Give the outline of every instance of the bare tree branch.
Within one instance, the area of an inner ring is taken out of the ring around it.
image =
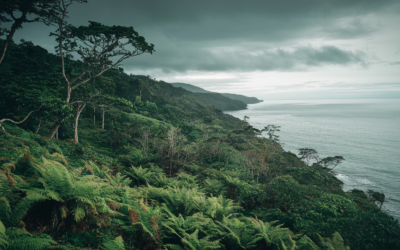
[[[20,124],[24,122],[26,120],[27,120],[30,115],[35,112],[40,110],[42,106],[42,105],[36,110],[34,110],[30,112],[29,113],[24,119],[18,122],[15,121],[11,119],[5,118],[0,120],[0,127],[5,131],[4,127],[1,126],[2,123],[6,121],[9,121],[15,124]]]

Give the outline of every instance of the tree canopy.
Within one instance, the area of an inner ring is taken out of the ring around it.
[[[24,23],[39,22],[39,21],[43,22],[48,25],[51,23],[51,18],[55,15],[54,4],[59,0],[3,0],[0,6],[0,23],[6,23],[11,22],[12,24],[10,29],[4,28],[0,28],[0,36],[6,35],[6,39],[2,46],[0,57],[0,65],[3,60],[9,43],[14,35],[17,29],[21,29]],[[33,14],[33,18],[29,17]]]

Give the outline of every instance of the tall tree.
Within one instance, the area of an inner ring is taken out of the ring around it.
[[[385,194],[383,193],[374,191],[369,189],[367,192],[367,194],[369,198],[370,199],[374,202],[379,202],[380,204],[379,211],[381,210],[382,206],[385,201]]]
[[[87,85],[80,86],[76,92],[77,92],[74,99],[76,99],[69,104],[76,106],[76,112],[74,124],[74,139],[77,144],[79,141],[78,131],[79,121],[80,115],[87,105],[89,103],[93,102],[93,98],[94,99],[101,93],[96,90],[94,84],[85,84]]]
[[[0,61],[0,65],[3,60],[8,46],[16,31],[21,28],[24,23],[43,22],[47,25],[51,23],[50,21],[51,17],[55,15],[56,11],[54,10],[53,5],[57,0],[2,0],[0,6],[0,23],[5,23],[12,22],[10,29],[4,28],[0,29],[0,36],[6,34],[7,36],[5,41],[1,48]],[[31,20],[27,17],[32,15],[34,16]]]
[[[268,125],[261,130],[261,134],[262,132],[266,132],[268,135],[271,142],[276,144],[279,143],[279,136],[275,135],[275,132],[280,131],[280,126],[272,125]]]
[[[310,165],[310,164],[312,161],[319,162],[319,158],[320,159],[317,151],[313,149],[307,148],[300,148],[299,151],[300,159],[305,161],[306,165]]]
[[[66,104],[70,103],[72,91],[82,85],[87,83],[91,80],[95,79],[107,71],[114,68],[118,68],[125,59],[145,53],[150,53],[154,52],[154,45],[147,43],[144,37],[140,36],[132,27],[116,26],[108,26],[95,22],[89,22],[88,26],[75,27],[71,25],[64,26],[61,22],[57,33],[51,33],[56,36],[59,43],[58,50],[60,54],[62,62],[62,72],[67,86],[67,93]],[[78,54],[82,61],[82,68],[76,77],[69,77],[65,72],[64,53],[68,55],[75,52]],[[53,138],[55,133],[62,122],[61,120],[52,131],[51,138]]]
[[[342,156],[335,156],[333,157],[328,157],[324,158],[318,162],[320,164],[324,166],[322,167],[329,168],[331,169],[329,170],[333,170],[337,165],[341,163],[344,159]]]

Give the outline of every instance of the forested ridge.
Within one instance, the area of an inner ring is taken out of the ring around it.
[[[262,131],[250,126],[246,117],[241,120],[225,114],[221,110],[245,108],[245,104],[210,94],[193,93],[148,76],[126,75],[121,65],[106,57],[109,53],[121,53],[122,49],[115,50],[117,42],[108,40],[126,36],[139,50],[124,52],[126,57],[154,52],[153,45],[149,44],[132,29],[118,26],[109,27],[90,21],[89,26],[69,27],[66,33],[58,33],[57,41],[70,41],[58,47],[66,54],[53,54],[29,41],[14,42],[10,39],[0,67],[0,249],[268,249],[331,250],[400,249],[400,226],[398,221],[380,210],[385,195],[371,190],[365,194],[362,190],[342,191],[343,183],[334,176],[332,169],[344,159],[340,156],[319,159],[315,150],[302,148],[297,155],[283,150],[279,140],[279,126],[266,124]],[[107,48],[100,54],[91,54],[74,41],[85,39],[87,34],[100,37]],[[79,51],[80,60],[74,59],[68,51]],[[0,48],[7,41],[1,39]]]
[[[241,101],[247,104],[255,104],[263,101],[261,100],[256,99],[258,98],[245,96],[244,95],[225,93],[220,93],[208,91],[196,86],[190,84],[184,83],[171,83],[173,86],[178,88],[180,87],[189,91],[196,93],[212,93],[216,94],[221,95],[230,99],[237,100]],[[212,103],[212,105],[217,106],[215,107],[221,108],[217,103],[217,105]],[[215,98],[215,94],[213,99],[217,99],[219,98]]]

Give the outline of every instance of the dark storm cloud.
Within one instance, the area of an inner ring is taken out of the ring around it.
[[[188,70],[207,71],[258,71],[279,70],[283,71],[294,70],[304,70],[309,67],[313,67],[329,65],[338,65],[359,64],[363,66],[368,65],[367,56],[364,52],[358,51],[355,52],[343,50],[333,46],[325,46],[318,48],[307,46],[305,47],[299,47],[292,49],[276,49],[263,51],[251,52],[244,49],[218,49],[210,51],[205,49],[201,50],[189,50],[185,51],[185,56],[192,59],[182,60],[182,57],[167,53],[161,56],[161,60],[153,60],[152,56],[145,56],[138,61],[134,68],[147,69],[156,68],[175,71],[183,72]],[[128,71],[130,65],[126,65]]]
[[[346,36],[352,32],[363,34],[371,32],[369,25],[362,17],[368,14],[384,11],[394,11],[391,7],[398,1],[392,0],[381,1],[365,0],[321,0],[259,1],[255,0],[251,1],[235,0],[204,1],[176,0],[164,1],[154,0],[140,1],[120,0],[116,1],[104,0],[93,1],[89,4],[77,6],[71,12],[71,17],[77,22],[84,22],[89,19],[105,21],[110,24],[117,24],[132,25],[142,32],[153,31],[183,40],[195,41],[244,40],[279,41],[283,39],[292,39],[304,32],[303,36],[307,36],[316,29],[328,30],[332,29],[339,36]],[[343,18],[349,18],[348,22],[341,20]]]
[[[398,1],[394,0],[379,1],[373,0],[300,0],[266,1],[220,0],[216,1],[170,0],[166,1],[156,0],[137,1],[129,0],[92,0],[87,4],[76,5],[71,8],[69,22],[75,25],[86,25],[88,20],[98,21],[110,25],[121,25],[132,26],[151,43],[155,44],[156,52],[152,55],[145,55],[125,61],[123,66],[127,71],[136,69],[161,70],[165,72],[197,70],[206,71],[304,70],[308,67],[331,65],[367,64],[367,55],[360,51],[353,51],[326,43],[321,47],[304,46],[304,40],[317,39],[321,40],[350,39],[362,37],[372,33],[380,28],[378,21],[369,19],[368,15],[399,11]],[[18,36],[38,43],[48,48],[53,47],[52,40],[47,36],[51,28],[44,28],[39,24],[33,24],[18,32]]]
[[[379,30],[381,28],[381,24],[377,20],[371,21],[357,17],[346,20],[340,21],[330,27],[325,27],[324,31],[323,33],[327,36],[331,38],[337,38],[348,39],[361,37],[367,34],[369,34]]]

